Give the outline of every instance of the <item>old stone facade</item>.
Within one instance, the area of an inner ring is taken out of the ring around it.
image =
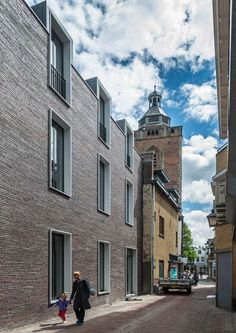
[[[93,306],[112,302],[125,297],[129,294],[139,294],[142,285],[141,262],[137,260],[138,250],[142,243],[142,228],[141,224],[142,212],[142,175],[141,158],[137,151],[131,147],[129,152],[132,163],[128,165],[126,159],[127,135],[132,139],[132,131],[128,130],[128,123],[123,131],[110,116],[110,97],[99,80],[95,78],[87,83],[70,63],[71,40],[52,12],[45,7],[55,31],[50,30],[50,24],[45,17],[40,20],[23,0],[2,0],[0,8],[0,19],[1,29],[0,40],[1,78],[0,93],[1,97],[0,112],[0,217],[0,241],[1,245],[0,258],[1,263],[0,276],[1,311],[0,329],[41,320],[52,316],[51,306],[55,300],[58,290],[70,292],[73,270],[80,270],[90,281],[98,293],[91,300]],[[66,78],[64,86],[58,69],[51,67],[49,49],[55,50],[60,36],[64,44],[64,68],[68,68],[71,73],[63,73]],[[98,121],[103,101],[105,105],[106,129],[106,136],[101,137]],[[59,80],[60,86],[54,83],[55,74]],[[104,180],[105,196],[101,189],[101,184]],[[127,203],[127,195],[134,199]],[[55,156],[60,157],[63,161],[56,160]],[[101,179],[101,171],[105,179]],[[58,32],[58,37],[52,36]],[[51,38],[55,39],[53,45]]]

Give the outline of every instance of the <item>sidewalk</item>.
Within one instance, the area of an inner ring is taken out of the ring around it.
[[[90,310],[86,311],[85,322],[89,320],[107,315],[114,313],[119,313],[137,310],[145,307],[148,305],[163,299],[166,296],[160,295],[144,295],[132,298],[137,300],[125,301],[118,301],[112,304],[103,305],[95,307]],[[36,332],[47,333],[61,333],[68,332],[72,331],[72,325],[78,329],[80,328],[75,325],[76,319],[75,314],[69,314],[67,318],[67,323],[62,325],[61,319],[57,317],[57,309],[55,309],[55,318],[42,322],[32,325],[21,327],[16,329],[6,330],[2,332],[7,333],[32,333]],[[71,329],[68,328],[71,327]]]

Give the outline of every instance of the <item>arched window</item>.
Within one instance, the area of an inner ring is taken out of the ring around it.
[[[153,135],[155,135],[155,133],[153,129],[151,133]]]
[[[154,106],[158,105],[156,103],[156,97],[154,97],[153,100],[153,106]]]
[[[172,128],[171,131],[171,133],[174,133],[174,128]]]
[[[147,133],[148,137],[150,134],[150,130],[148,130]]]
[[[159,135],[159,131],[157,129],[156,131],[156,135]]]

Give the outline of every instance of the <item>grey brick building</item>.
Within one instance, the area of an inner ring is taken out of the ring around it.
[[[72,41],[69,35],[45,2],[36,6],[32,9],[22,0],[0,0],[0,62],[1,66],[0,97],[0,290],[1,297],[0,306],[0,329],[16,326],[51,317],[53,312],[50,307],[62,291],[70,291],[72,280],[72,271],[79,270],[90,280],[93,287],[97,289],[97,295],[92,298],[92,305],[104,304],[142,291],[142,268],[137,249],[142,247],[142,159],[133,146],[133,133],[126,121],[116,123],[110,115],[111,109],[111,98],[97,77],[85,82],[72,64]]]

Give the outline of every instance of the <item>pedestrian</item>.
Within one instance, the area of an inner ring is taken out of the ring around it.
[[[70,298],[70,303],[73,299],[73,309],[76,315],[77,320],[76,324],[81,325],[84,323],[85,311],[91,308],[89,301],[90,293],[90,287],[89,283],[86,279],[82,279],[81,277],[81,273],[78,271],[73,273],[74,280],[72,288],[72,292]]]
[[[65,325],[66,321],[66,314],[68,305],[70,302],[71,301],[67,300],[67,293],[63,292],[61,295],[61,296],[58,300],[54,305],[54,307],[55,307],[59,306],[57,307],[59,308],[58,315],[62,320]]]
[[[199,280],[198,275],[196,271],[195,270],[193,274],[193,278],[195,285],[196,287],[197,285]]]
[[[200,278],[204,277],[203,276],[203,273],[201,269],[200,271]]]

